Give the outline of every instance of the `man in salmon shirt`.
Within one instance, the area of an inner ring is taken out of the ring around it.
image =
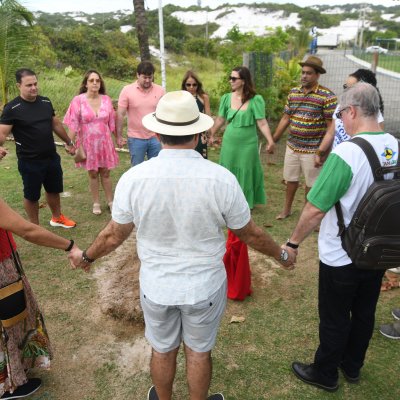
[[[127,132],[128,140],[128,146],[131,157],[131,165],[133,166],[142,163],[147,153],[147,159],[157,156],[161,149],[161,145],[154,133],[145,128],[142,124],[142,119],[145,115],[155,111],[158,102],[165,92],[163,88],[153,82],[155,69],[152,63],[148,61],[142,61],[137,68],[137,81],[126,86],[121,91],[118,102],[117,121],[117,131],[118,137],[122,137],[123,124],[125,116],[128,115],[128,128]]]

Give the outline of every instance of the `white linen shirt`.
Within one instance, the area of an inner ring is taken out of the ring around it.
[[[134,223],[137,230],[137,251],[141,262],[140,279],[141,289],[152,302],[164,305],[172,305],[195,304],[206,299],[220,287],[226,278],[223,257],[225,250],[225,239],[223,228],[227,226],[232,229],[242,229],[250,220],[250,212],[247,202],[235,176],[226,169],[201,157],[196,151],[182,149],[176,150],[164,149],[155,157],[130,169],[121,178],[116,187],[111,219],[120,224]]]

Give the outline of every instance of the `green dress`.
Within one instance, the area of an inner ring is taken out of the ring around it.
[[[236,177],[244,193],[250,208],[253,208],[255,204],[266,204],[266,197],[264,187],[264,178],[258,150],[258,141],[256,120],[265,118],[265,103],[261,95],[257,95],[250,100],[247,109],[244,110],[240,109],[225,130],[222,143],[219,163],[233,173]],[[222,96],[219,109],[219,115],[228,121],[231,120],[236,111],[231,108],[231,93]]]

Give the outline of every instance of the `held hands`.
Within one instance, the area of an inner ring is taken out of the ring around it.
[[[281,246],[281,250],[282,249],[286,251],[288,255],[288,259],[285,261],[281,258],[278,260],[280,263],[283,269],[288,270],[293,270],[295,267],[296,259],[298,252],[297,250],[289,247],[288,248],[285,244]]]
[[[80,268],[84,270],[85,272],[89,272],[90,270],[90,264],[84,261],[82,255],[83,251],[78,248],[78,247],[74,245],[74,246],[69,253],[68,256],[69,261],[72,269]]]
[[[118,137],[120,138],[117,138],[117,145],[120,149],[121,148],[126,145],[127,141],[128,140],[122,137]]]
[[[71,145],[65,144],[64,146],[67,153],[72,156],[73,155],[75,155],[76,149],[74,146],[73,142]]]
[[[8,154],[8,150],[5,148],[1,146],[0,147],[0,161]]]
[[[269,154],[273,154],[275,150],[275,142],[270,142],[272,143],[267,143],[266,148],[267,153]]]

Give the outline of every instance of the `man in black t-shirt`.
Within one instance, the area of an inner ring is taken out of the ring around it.
[[[55,114],[51,101],[47,98],[38,95],[38,84],[36,75],[33,71],[24,68],[16,71],[17,86],[21,94],[5,105],[0,120],[0,147],[5,142],[8,135],[12,132],[15,142],[18,161],[18,168],[22,178],[24,187],[24,206],[30,221],[39,225],[39,202],[41,187],[45,189],[47,202],[53,214],[49,225],[67,228],[75,227],[76,223],[66,217],[61,213],[60,194],[63,190],[63,173],[61,168],[60,157],[56,151],[53,135],[53,131],[65,142],[66,152],[74,154],[74,146],[62,124]],[[6,155],[4,148],[0,148],[0,160]]]

